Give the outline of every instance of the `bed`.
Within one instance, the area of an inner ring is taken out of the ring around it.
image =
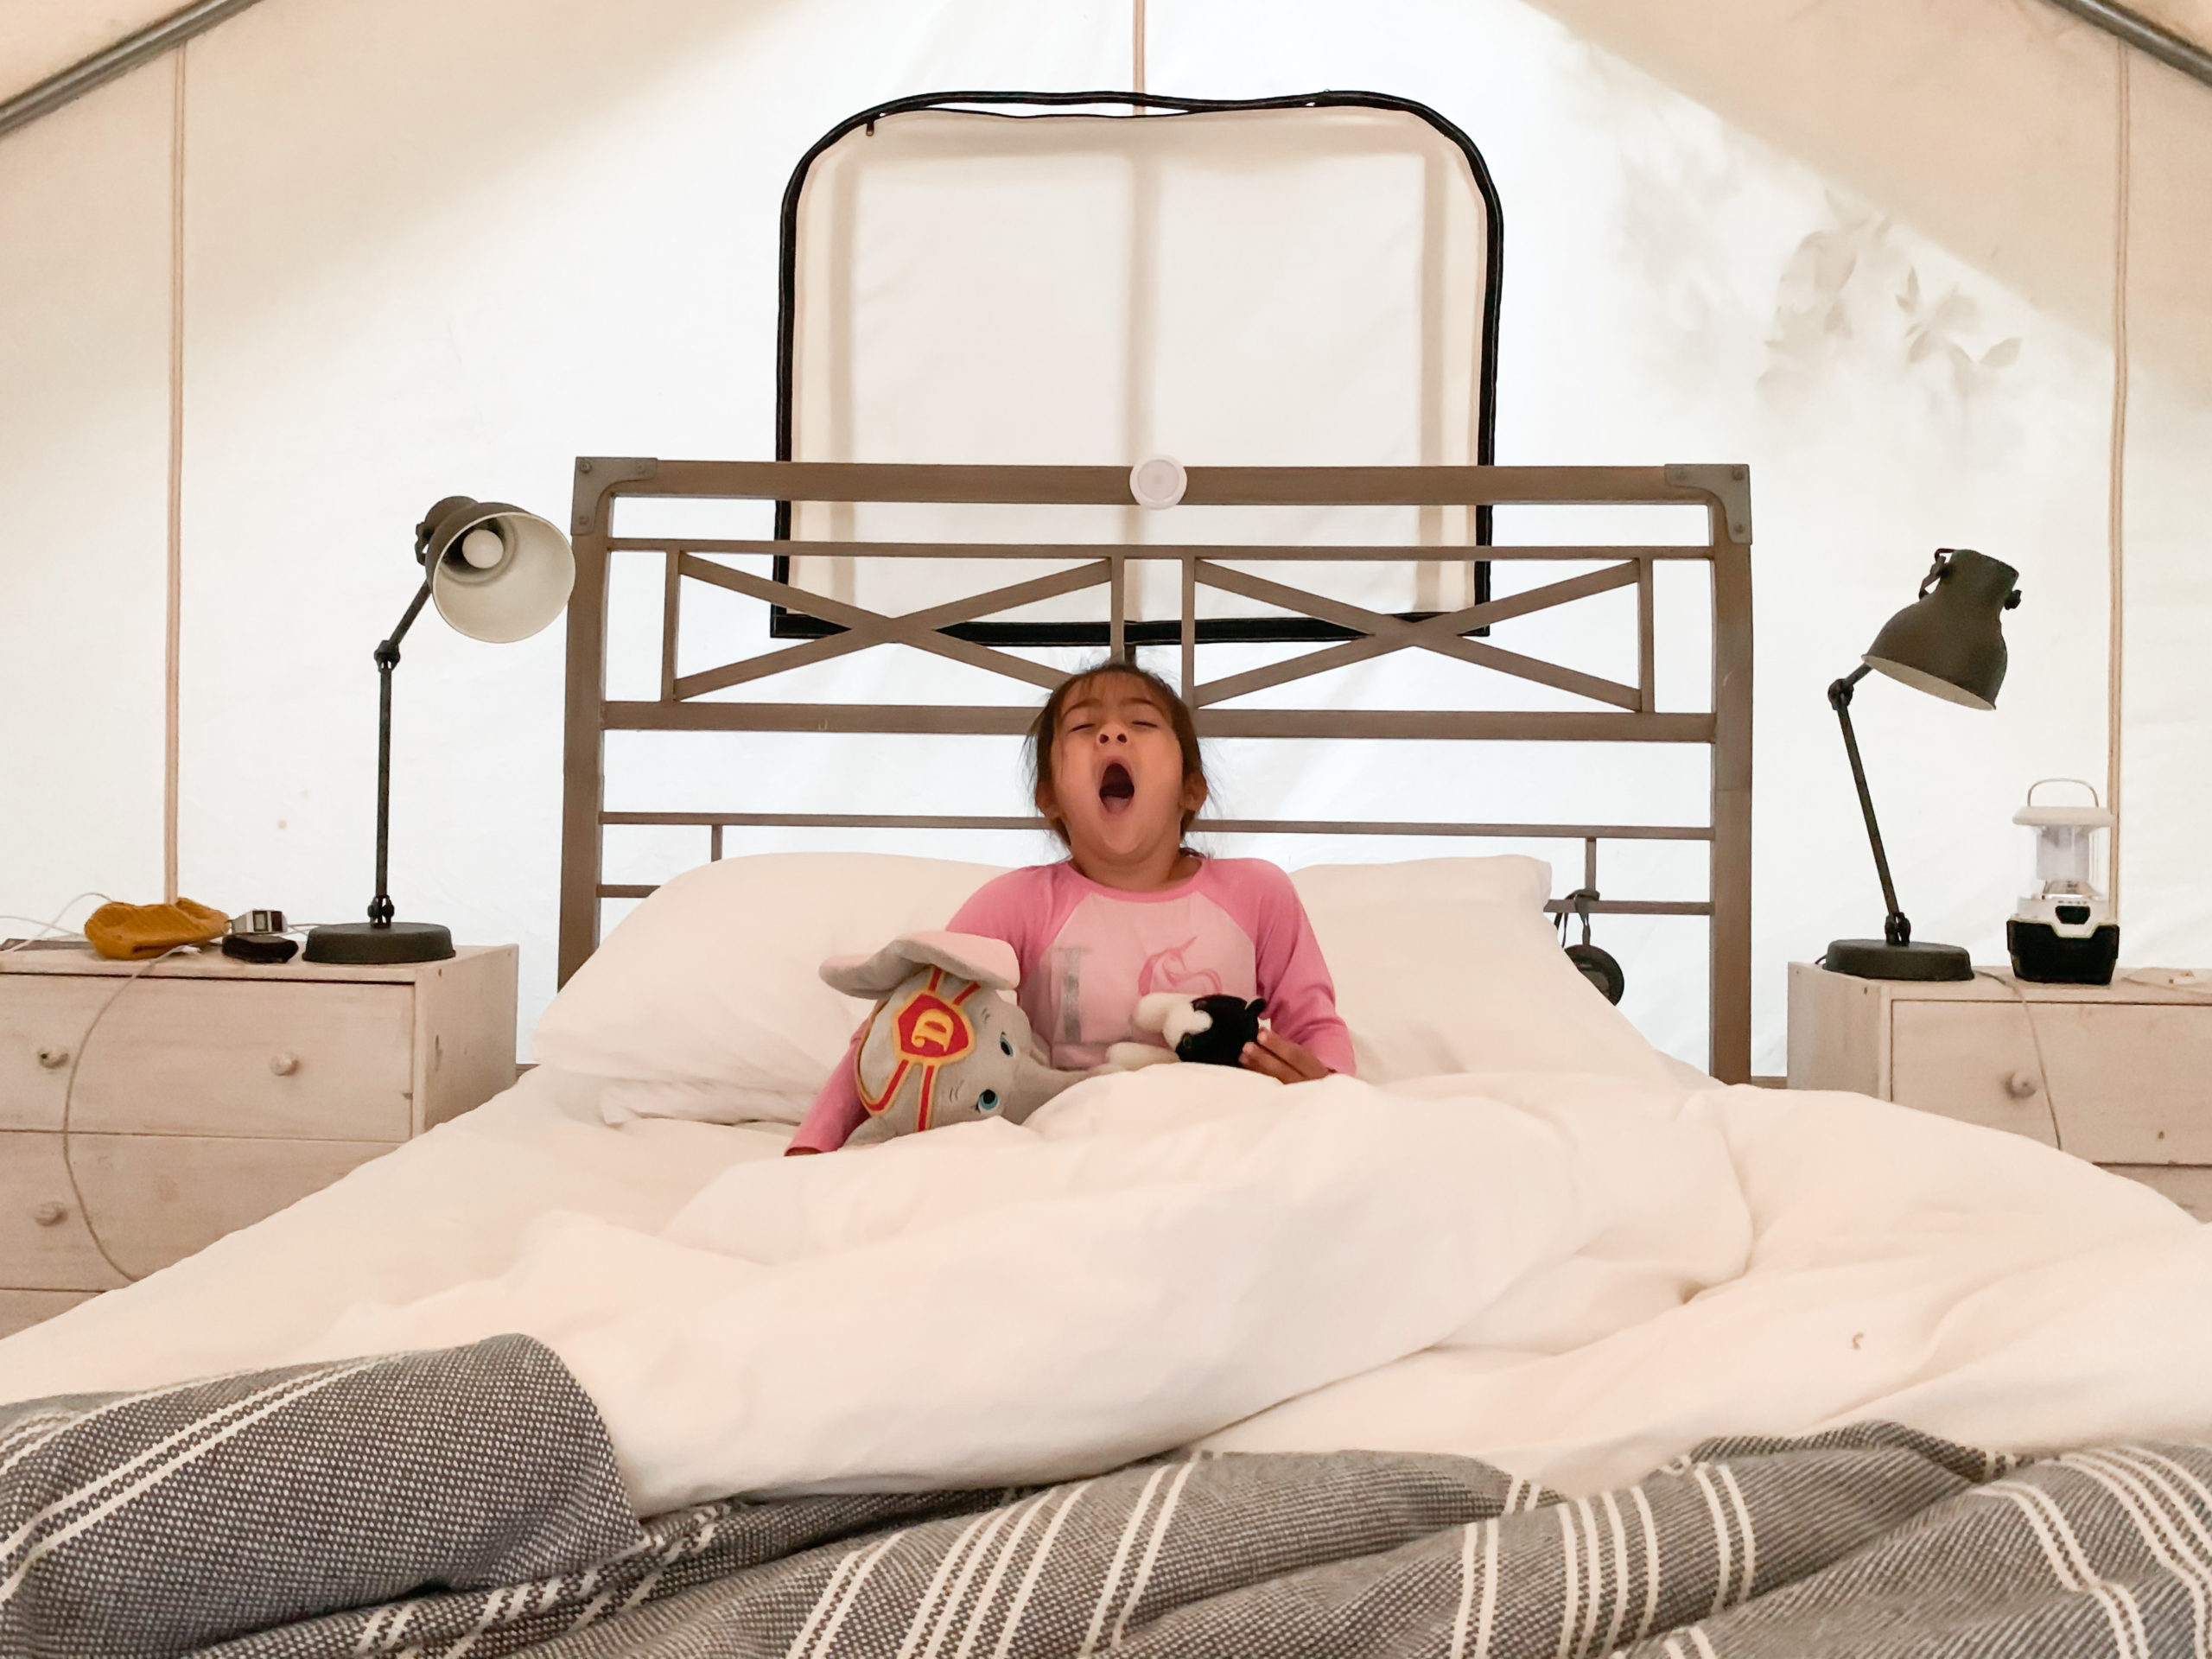
[[[916,620],[868,613],[778,578],[776,541],[615,531],[624,497],[1118,502],[1122,472],[592,461],[578,463],[563,875],[563,990],[537,1035],[542,1064],[509,1093],[188,1261],[2,1343],[0,1650],[43,1653],[1015,1655],[2205,1652],[2212,1612],[2212,1365],[2199,1320],[2212,1281],[2204,1231],[2159,1195],[2024,1140],[1866,1099],[1740,1087],[1748,1068],[1750,607],[1748,486],[1725,468],[1190,469],[1188,502],[1688,503],[1703,509],[1702,542],[1486,549],[1495,563],[1570,570],[1428,620],[1358,607],[1297,569],[1434,557],[1433,548],[1163,543],[962,545],[959,558],[1041,563],[1016,595],[1091,594],[1118,651],[1130,564],[1166,561],[1186,601],[1171,649],[1211,735],[1294,742],[1688,743],[1710,753],[1703,823],[1247,823],[1246,832],[1559,842],[1584,855],[1652,830],[1708,847],[1705,898],[1599,900],[1601,915],[1668,904],[1708,925],[1709,1068],[1662,1057],[1563,958],[1551,870],[1527,855],[1325,865],[1297,873],[1358,1046],[1362,1076],[1300,1086],[1183,1065],[1088,1081],[1021,1126],[976,1123],[830,1159],[776,1156],[855,1011],[806,977],[811,960],[942,916],[988,870],[894,855],[721,855],[732,830],[934,830],[944,816],[648,807],[608,800],[610,734],[893,732],[944,741],[1017,730],[1044,664],[954,631],[1011,601],[1002,586]],[[1217,590],[1292,607],[1351,634],[1314,656],[1425,651],[1593,708],[1361,708],[1282,660],[1205,681],[1196,596]],[[953,658],[1014,683],[998,702],[824,703],[721,695],[836,652],[894,647]],[[679,673],[687,584],[828,614],[844,632]],[[1707,706],[1660,707],[1653,568],[1676,560],[1711,571]],[[608,696],[607,597],[617,559],[660,567],[661,696]],[[1511,650],[1513,621],[1618,594],[1635,671],[1613,679]],[[696,834],[710,860],[662,884],[608,879],[604,838],[627,827]],[[841,542],[837,557],[923,560],[943,548]],[[637,904],[601,941],[603,906]]]

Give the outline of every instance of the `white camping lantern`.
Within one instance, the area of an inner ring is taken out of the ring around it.
[[[2119,948],[2119,926],[2109,901],[2105,849],[2096,837],[2116,823],[2114,814],[2101,806],[2094,786],[2080,779],[2047,779],[2031,786],[2026,804],[2014,814],[2013,821],[2035,831],[2035,891],[2023,897],[2007,926],[2008,944],[2017,977],[2034,982],[2104,985],[2110,982]],[[2074,783],[2089,794],[2089,804],[2037,804],[2035,791],[2051,783]]]

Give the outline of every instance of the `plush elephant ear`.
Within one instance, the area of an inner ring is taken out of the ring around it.
[[[1020,983],[1018,961],[1012,946],[1001,939],[944,931],[927,931],[902,936],[870,956],[838,957],[824,960],[819,969],[821,978],[834,988],[853,996],[874,999],[888,993],[918,968],[935,967],[994,990],[1013,989]]]

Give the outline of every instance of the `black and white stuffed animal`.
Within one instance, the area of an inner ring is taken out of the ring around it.
[[[1191,995],[1185,993],[1158,992],[1140,998],[1133,1020],[1137,1030],[1160,1033],[1160,1043],[1128,1042],[1112,1045],[1108,1051],[1109,1065],[1127,1069],[1172,1060],[1235,1067],[1240,1064],[1243,1047],[1257,1039],[1266,1001],[1223,995]]]

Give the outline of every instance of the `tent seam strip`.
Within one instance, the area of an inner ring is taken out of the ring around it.
[[[2113,335],[2113,365],[2108,483],[2108,600],[2107,779],[2106,801],[2114,817],[2109,849],[2109,892],[2113,914],[2119,912],[2121,881],[2121,831],[2119,821],[2123,766],[2124,631],[2125,613],[2124,499],[2130,369],[2127,325],[2128,255],[2132,204],[2132,92],[2129,56],[2124,44],[2117,52]]]

